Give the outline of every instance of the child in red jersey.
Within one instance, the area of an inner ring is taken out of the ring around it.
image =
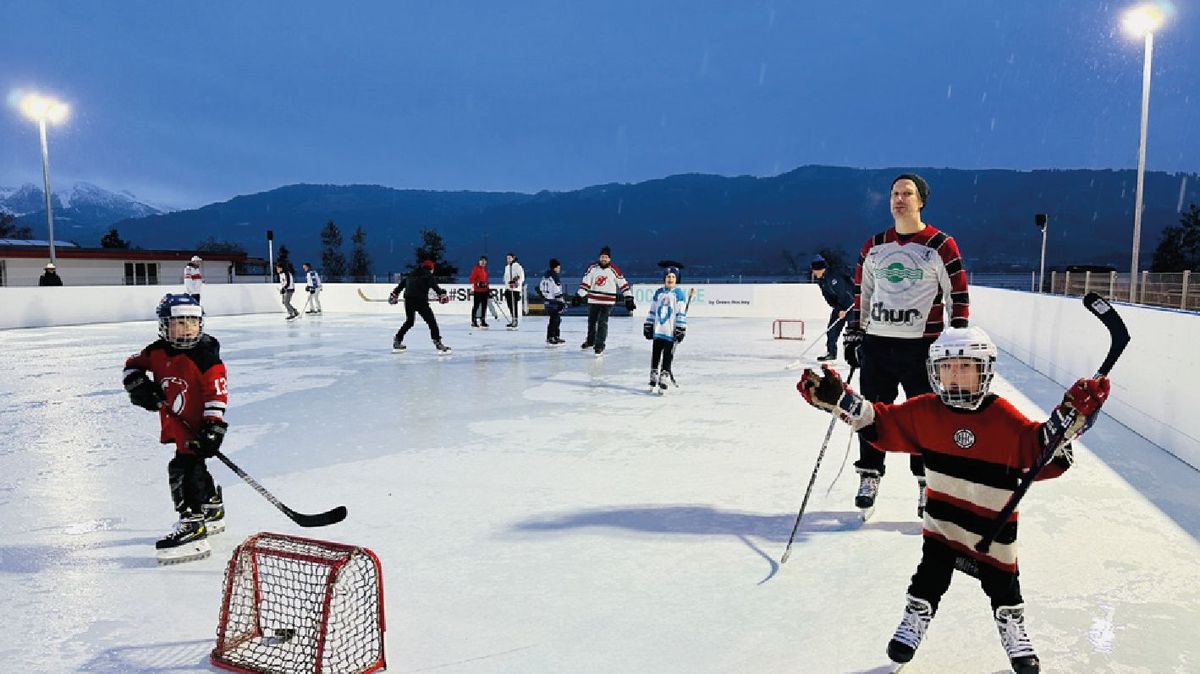
[[[220,487],[215,484],[203,461],[215,455],[221,444],[227,427],[224,417],[227,400],[226,369],[219,355],[219,344],[216,339],[203,333],[203,313],[199,303],[188,294],[167,294],[157,307],[160,338],[125,361],[124,385],[133,404],[159,413],[162,443],[175,445],[176,452],[168,467],[171,494],[179,519],[172,532],[155,543],[159,563],[177,563],[206,557],[212,552],[206,536],[224,531],[224,510]]]
[[[1012,668],[1019,674],[1040,672],[1039,661],[1024,628],[1024,607],[1019,585],[1016,544],[1018,514],[1014,512],[986,554],[973,548],[991,530],[992,523],[1065,419],[1073,419],[1062,437],[1071,440],[1087,429],[1110,392],[1107,378],[1080,379],[1069,389],[1055,414],[1045,423],[1032,422],[1002,397],[989,393],[997,350],[985,332],[975,327],[946,329],[930,347],[926,366],[933,392],[916,396],[901,404],[869,403],[843,383],[837,373],[825,366],[821,373],[806,369],[797,387],[807,403],[836,414],[878,448],[921,455],[926,466],[928,503],[924,513],[922,557],[908,589],[906,611],[886,651],[895,663],[910,661],[957,569],[977,578],[991,601],[993,615]],[[1074,461],[1069,442],[1062,443],[1037,479],[1057,477]],[[1064,416],[1072,409],[1076,416]]]

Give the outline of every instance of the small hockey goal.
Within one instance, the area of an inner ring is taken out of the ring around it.
[[[245,540],[235,550],[227,566],[216,643],[210,659],[215,666],[233,671],[266,674],[364,674],[385,668],[384,619],[381,565],[376,555],[366,548],[272,533],[258,533]]]
[[[803,320],[795,319],[777,319],[773,321],[772,331],[774,339],[787,339],[800,340],[804,339],[804,324]]]

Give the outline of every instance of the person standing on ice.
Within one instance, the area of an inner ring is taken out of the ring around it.
[[[480,255],[477,264],[471,271],[468,280],[472,288],[472,295],[473,301],[471,327],[489,328],[486,319],[488,302],[490,291],[490,286],[487,271],[488,259],[486,255]]]
[[[198,302],[187,294],[167,294],[157,306],[159,339],[126,360],[123,382],[132,404],[159,413],[160,443],[175,445],[175,455],[168,465],[169,485],[173,503],[179,518],[172,532],[156,542],[157,560],[164,565],[207,557],[212,551],[206,537],[223,531],[225,512],[221,492],[204,464],[221,446],[227,427],[224,417],[228,394],[226,370],[219,353],[220,345],[214,337],[203,333],[203,312]]]
[[[435,264],[432,260],[425,260],[419,264],[414,271],[402,279],[389,296],[388,303],[394,305],[398,303],[403,295],[406,320],[395,334],[393,342],[393,353],[399,353],[407,350],[402,340],[415,323],[415,315],[419,314],[428,325],[433,343],[438,352],[448,355],[452,350],[442,343],[438,325],[429,303],[429,293],[434,291],[440,303],[445,304],[449,302],[449,294],[439,286],[433,276]]]
[[[507,254],[504,275],[505,290],[504,291],[506,302],[511,318],[506,327],[515,330],[518,326],[524,288],[525,279],[523,266],[519,263],[517,256],[511,252]]]
[[[1018,487],[1024,474],[1037,463],[1044,451],[1053,451],[1053,459],[1035,478],[1039,480],[1056,477],[1069,468],[1074,460],[1070,442],[1089,428],[1111,391],[1108,378],[1078,379],[1045,423],[1032,422],[1002,397],[989,393],[998,351],[986,333],[978,328],[949,328],[930,346],[926,363],[928,379],[933,392],[911,397],[902,404],[872,403],[845,385],[837,373],[824,364],[822,371],[805,370],[796,388],[812,406],[833,413],[881,450],[924,456],[928,479],[928,506],[924,512],[922,557],[908,588],[903,618],[887,647],[888,658],[897,663],[909,662],[918,647],[956,568],[978,579],[991,602],[992,613],[1009,661],[1017,674],[1034,674],[1040,670],[1039,660],[1024,627],[1025,607],[1020,588],[1016,547],[1018,516],[1015,510],[986,553],[974,548],[992,530],[993,522]],[[1062,430],[1062,444],[1048,447]]]
[[[279,289],[282,303],[287,313],[286,319],[290,321],[296,318],[300,315],[291,303],[295,290],[294,275],[289,266],[282,263],[276,263],[276,269],[279,279]]]
[[[566,342],[560,337],[561,314],[565,307],[563,290],[560,279],[561,263],[556,258],[551,258],[548,265],[548,269],[539,283],[538,292],[543,299],[546,312],[549,318],[546,335],[546,342],[548,346],[557,346]]]
[[[585,297],[588,304],[588,323],[587,336],[581,348],[585,350],[594,348],[595,355],[601,355],[605,349],[609,317],[619,294],[624,294],[624,306],[632,313],[636,308],[628,283],[617,266],[611,263],[611,249],[605,245],[600,251],[596,262],[590,265],[581,281],[577,292],[572,299],[572,307],[583,304]]]
[[[811,272],[831,310],[827,325],[826,338],[827,347],[826,354],[817,358],[818,361],[830,361],[837,359],[837,343],[843,329],[846,315],[853,306],[854,293],[853,282],[837,269],[830,269],[824,257],[818,253],[811,262]]]
[[[674,345],[683,341],[687,330],[686,313],[686,296],[677,284],[680,279],[680,269],[672,266],[664,270],[664,285],[655,291],[643,327],[643,336],[652,342],[650,378],[650,387],[665,391],[668,380],[674,381],[671,369],[673,361]]]
[[[863,396],[871,402],[894,402],[902,386],[908,399],[931,391],[924,365],[930,344],[942,333],[948,313],[951,327],[967,327],[969,311],[967,276],[957,244],[951,236],[922,221],[921,216],[929,195],[929,185],[916,174],[901,174],[891,182],[890,206],[895,225],[865,241],[854,275],[855,293],[853,306],[848,315],[843,345],[847,362],[853,367],[861,367],[860,382]],[[855,502],[866,518],[872,511],[884,471],[884,452],[860,436],[859,458],[854,465],[861,478]],[[917,512],[921,517],[925,504],[925,470],[919,455],[910,456],[910,470],[917,479],[919,490]]]
[[[185,266],[183,272],[183,280],[184,292],[190,295],[198,302],[200,301],[203,279],[201,268],[202,259],[198,256],[194,255]]]
[[[305,289],[308,295],[305,305],[306,309],[305,313],[318,314],[322,313],[320,297],[323,288],[319,273],[315,270],[309,262],[306,262],[301,264],[306,276],[306,282]]]

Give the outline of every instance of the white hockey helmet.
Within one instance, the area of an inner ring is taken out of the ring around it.
[[[190,260],[191,263],[201,263],[202,259],[197,255],[193,255]]]
[[[927,362],[927,372],[932,389],[946,405],[966,409],[977,409],[988,394],[990,385],[994,375],[998,350],[987,333],[978,327],[946,329],[930,347]],[[947,385],[943,383],[941,370],[938,365],[941,361],[960,358],[974,360],[978,378],[975,386],[970,389],[962,388],[958,382]]]

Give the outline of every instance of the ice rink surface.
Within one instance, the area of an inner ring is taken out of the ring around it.
[[[830,418],[804,405],[793,387],[799,372],[783,369],[809,342],[772,341],[767,319],[696,319],[673,368],[681,387],[660,398],[648,394],[649,344],[640,337],[640,319],[613,319],[608,352],[600,360],[581,350],[583,318],[565,318],[563,348],[544,347],[545,318],[528,318],[519,331],[469,332],[463,316],[441,318],[453,356],[438,358],[419,322],[403,355],[389,353],[398,316],[327,315],[287,324],[276,314],[209,318],[205,330],[220,340],[231,383],[225,452],[292,508],[309,513],[347,504],[347,521],[324,529],[299,529],[223,466],[209,462],[224,491],[230,522],[206,561],[156,567],[153,544],[175,521],[165,477],[171,449],[157,444],[157,417],[129,404],[120,382],[123,360],[158,336],[153,322],[0,331],[0,574],[5,628],[0,639],[0,670],[7,672],[206,672],[215,634],[224,565],[237,542],[257,531],[292,533],[370,547],[384,563],[389,672],[807,673],[891,671],[883,650],[902,614],[905,589],[921,552],[916,486],[903,457],[890,456],[874,520],[862,525],[852,502],[858,480],[850,468],[825,496],[847,447],[848,430],[836,428],[789,562],[778,564]],[[1105,416],[1077,449],[1077,465],[1062,478],[1034,485],[1022,506],[1020,548],[1028,630],[1047,672],[1200,672],[1200,474]],[[907,673],[1009,671],[986,598],[972,578],[958,574]],[[994,388],[1032,418],[1043,419],[1063,389],[1003,353]]]

